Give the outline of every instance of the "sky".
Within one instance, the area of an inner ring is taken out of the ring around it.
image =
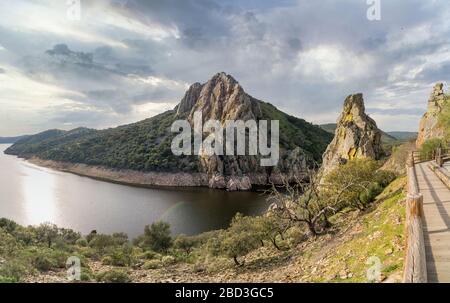
[[[317,124],[335,122],[341,110],[345,97],[353,93],[364,93],[367,113],[377,121],[379,128],[388,131],[417,131],[420,117],[424,113],[433,84],[448,81],[450,69],[450,7],[447,0],[380,0],[379,20],[368,20],[367,12],[377,0],[297,0],[270,1],[266,0],[99,0],[95,1],[21,0],[10,1],[0,0],[0,137],[36,133],[50,128],[70,129],[82,126],[97,128],[113,127],[147,118],[174,107],[181,99],[189,86],[195,82],[205,82],[218,72],[224,71],[238,80],[247,93],[258,99],[271,103],[288,113]]]

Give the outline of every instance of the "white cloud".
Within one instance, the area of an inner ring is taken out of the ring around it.
[[[306,77],[317,77],[330,82],[344,82],[364,75],[373,65],[373,59],[367,54],[356,54],[346,49],[332,45],[320,45],[298,54],[296,69],[299,73],[303,73]]]

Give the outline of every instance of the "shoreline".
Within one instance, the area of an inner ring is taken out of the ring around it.
[[[226,190],[226,188],[212,188],[210,185],[210,179],[206,173],[182,173],[154,172],[141,172],[133,170],[125,170],[127,169],[116,170],[100,166],[95,166],[78,163],[78,164],[41,159],[37,157],[32,157],[28,158],[18,157],[23,159],[27,162],[38,166],[93,179],[104,182],[142,188],[167,189],[180,189],[178,190],[197,188]],[[252,183],[252,188],[247,190],[240,191],[257,191],[261,187],[269,186],[261,181],[267,177],[258,175],[256,176],[251,176],[250,179],[257,182]]]
[[[100,181],[129,186],[144,188],[191,188],[208,187],[208,180],[206,174],[196,173],[191,174],[187,173],[142,172],[131,170],[115,170],[100,166],[95,166],[84,164],[76,164],[49,160],[45,160],[35,157],[24,158],[25,161],[38,166],[89,178]]]

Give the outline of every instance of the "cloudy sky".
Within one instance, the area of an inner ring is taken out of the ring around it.
[[[450,7],[447,0],[381,0],[381,21],[368,21],[366,0],[283,0],[279,1],[259,0],[114,0],[82,1],[78,19],[76,1],[41,0],[15,1],[0,0],[0,137],[36,132],[51,128],[68,129],[83,126],[102,128],[140,120],[174,107],[191,83],[206,81],[217,72],[224,71],[234,76],[249,94],[259,99],[270,102],[287,112],[316,123],[335,122],[346,95],[358,92],[364,93],[368,112],[384,130],[416,130],[433,83],[448,80],[450,69]]]

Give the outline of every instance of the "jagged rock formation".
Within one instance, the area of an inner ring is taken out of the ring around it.
[[[186,116],[193,126],[194,112],[201,112],[203,123],[209,120],[217,120],[223,124],[228,120],[240,120],[244,121],[253,120],[257,121],[264,118],[261,108],[261,102],[247,94],[233,77],[222,72],[217,74],[205,84],[196,83],[191,86],[176,109],[178,116]],[[263,184],[268,182],[283,183],[282,178],[300,178],[307,165],[306,157],[299,147],[291,151],[283,150],[283,157],[277,167],[273,168],[260,167],[258,156],[218,155],[200,157],[201,169],[209,175],[209,188],[225,188],[229,190],[249,190],[253,184]],[[205,136],[210,135],[206,132]]]
[[[345,164],[350,159],[369,157],[370,158],[379,159],[383,156],[383,151],[381,145],[381,132],[378,128],[375,121],[368,116],[365,112],[364,102],[362,94],[355,94],[347,97],[344,103],[343,111],[338,120],[334,138],[323,155],[322,173],[325,175],[341,164]]]
[[[439,138],[444,136],[444,130],[438,126],[438,117],[442,110],[444,104],[446,100],[443,88],[443,83],[437,83],[433,88],[432,92],[428,101],[427,112],[423,116],[420,122],[419,131],[416,143],[416,145],[418,148],[427,140],[431,138]]]

